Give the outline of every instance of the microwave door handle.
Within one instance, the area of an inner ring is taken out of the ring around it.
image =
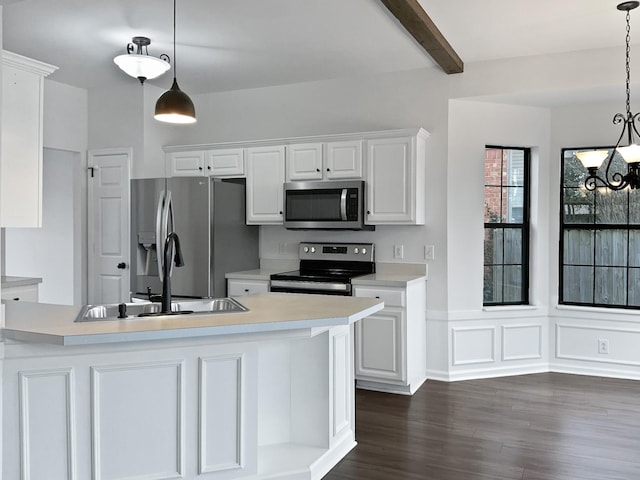
[[[342,189],[340,205],[341,217],[342,221],[347,221],[347,197],[348,189],[344,188],[345,189]]]

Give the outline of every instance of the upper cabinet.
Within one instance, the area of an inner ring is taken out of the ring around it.
[[[246,191],[246,224],[283,224],[283,185],[285,177],[285,146],[275,146],[255,147],[247,148]]]
[[[405,224],[424,225],[425,219],[425,156],[427,132],[421,129],[416,135],[371,139],[367,140],[366,172],[367,186],[367,213],[366,224]]]
[[[0,166],[0,218],[2,227],[42,227],[42,169],[43,147],[43,105],[44,77],[55,71],[56,67],[3,50],[2,61],[2,110]]]
[[[287,156],[286,160],[287,172],[286,181],[331,180],[344,179],[363,179],[362,154],[362,140],[350,140],[348,141],[340,141],[320,143],[310,143],[292,144],[287,146]]]
[[[227,177],[246,177],[247,224],[283,224],[283,183],[301,181],[366,180],[366,224],[424,225],[425,221],[425,181],[426,141],[429,133],[420,128],[409,129],[242,142],[201,145],[166,147],[169,176],[204,175]]]
[[[244,156],[245,148],[230,148],[228,149],[196,150],[174,151],[166,153],[167,171],[169,177],[192,176],[235,177],[244,177],[245,173]]]

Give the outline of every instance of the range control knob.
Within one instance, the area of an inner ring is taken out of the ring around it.
[[[315,247],[311,247],[311,253],[315,253],[316,252],[316,248]]]
[[[362,248],[361,252],[364,256],[367,252],[366,248]]]
[[[359,248],[357,247],[354,248],[354,253],[357,254],[359,253]]]
[[[308,253],[309,251],[309,247],[306,247],[306,245],[303,249],[304,253]]]

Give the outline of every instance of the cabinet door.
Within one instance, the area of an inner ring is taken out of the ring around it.
[[[259,293],[265,293],[269,291],[269,281],[255,280],[245,280],[229,279],[227,284],[228,296],[234,297]]]
[[[287,146],[287,181],[314,180],[320,180],[323,178],[322,165],[322,143],[309,143],[307,144],[296,144]]]
[[[355,375],[357,379],[390,380],[401,382],[406,381],[404,328],[405,330],[405,314],[403,310],[386,308],[381,311],[363,319],[356,323],[355,334]]]
[[[168,154],[169,167],[169,171],[168,175],[171,177],[178,176],[204,176],[204,151],[191,151],[189,152],[174,152]]]
[[[42,223],[42,79],[40,75],[4,64],[2,74],[3,81],[2,90],[2,120],[1,163],[2,173],[0,177],[1,211],[2,227],[40,227]]]
[[[367,142],[367,223],[372,224],[415,224],[415,208],[416,200],[414,187],[415,177],[415,154],[411,137],[374,139]]]
[[[247,211],[246,220],[247,224],[283,224],[283,186],[285,174],[285,146],[274,146],[272,147],[256,147],[247,149],[247,182],[247,200],[246,205]]]
[[[328,179],[363,179],[362,140],[352,141],[328,142],[326,145],[326,160],[325,177]]]
[[[231,176],[240,177],[244,176],[245,171],[244,164],[244,148],[235,148],[231,149],[212,150],[206,152],[206,156],[207,174],[211,176]]]

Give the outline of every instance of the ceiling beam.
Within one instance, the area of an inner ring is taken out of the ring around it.
[[[399,21],[404,27],[435,61],[447,74],[462,73],[464,69],[463,62],[421,6],[417,0],[380,0],[385,6]]]

